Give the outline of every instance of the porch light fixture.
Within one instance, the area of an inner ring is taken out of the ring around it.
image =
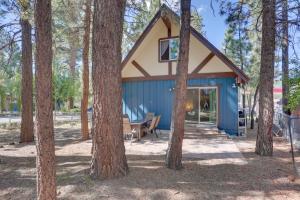
[[[175,89],[176,88],[172,87],[170,88],[169,89],[170,93],[171,92],[175,90]]]

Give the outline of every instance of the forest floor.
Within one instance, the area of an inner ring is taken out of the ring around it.
[[[103,181],[91,179],[89,175],[91,140],[85,141],[80,141],[80,126],[74,125],[60,125],[55,128],[57,174],[57,190],[59,199],[151,199],[155,200],[164,199],[227,199],[300,199],[300,179],[294,180],[290,149],[289,144],[282,138],[274,138],[274,157],[261,157],[254,154],[255,144],[255,131],[250,131],[246,138],[229,139],[213,130],[190,130],[186,132],[183,148],[183,169],[178,171],[167,169],[164,165],[164,159],[168,138],[166,131],[157,138],[148,135],[138,142],[125,141],[126,153],[130,171],[127,176],[117,179]],[[0,131],[0,199],[36,199],[36,176],[35,161],[36,149],[34,143],[26,144],[18,144],[18,130],[1,130]],[[296,151],[296,160],[300,163],[300,153]]]

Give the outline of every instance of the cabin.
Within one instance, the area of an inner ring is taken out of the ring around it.
[[[127,114],[131,121],[142,120],[145,116],[147,112],[153,112],[157,115],[161,115],[161,120],[159,126],[160,129],[169,130],[171,125],[171,119],[173,104],[176,71],[179,47],[180,17],[164,4],[158,11],[122,62],[123,114]],[[230,135],[235,135],[238,131],[238,88],[243,84],[247,83],[249,78],[220,51],[195,29],[191,27],[188,72],[188,85],[187,94],[185,123],[192,125],[207,125],[214,126]]]

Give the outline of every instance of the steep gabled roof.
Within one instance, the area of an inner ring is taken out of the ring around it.
[[[163,4],[149,23],[143,32],[137,40],[122,62],[121,65],[122,69],[123,69],[135,52],[140,45],[159,19],[164,17],[167,15],[173,16],[171,18],[176,20],[179,24],[180,20],[180,17],[173,11],[167,6]],[[240,77],[243,82],[247,82],[249,81],[249,77],[239,68],[230,60],[218,49],[211,43],[200,33],[191,26],[191,34],[200,42],[207,48],[212,52],[221,60],[239,77]]]

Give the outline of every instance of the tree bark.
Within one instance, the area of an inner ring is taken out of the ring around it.
[[[250,128],[253,129],[254,129],[254,121],[255,123],[254,118],[254,110],[256,106],[257,102],[258,91],[259,89],[259,85],[257,85],[255,91],[253,102],[253,103],[250,114],[251,119],[250,120]]]
[[[20,20],[22,32],[22,56],[21,60],[22,66],[22,75],[21,98],[22,105],[21,120],[21,124],[20,143],[26,142],[30,142],[34,141],[34,137],[33,110],[33,84],[32,79],[33,81],[32,68],[32,51],[31,30],[32,28],[27,15],[25,14],[28,12],[30,5],[29,1],[19,1],[22,12],[22,15]]]
[[[4,94],[2,94],[0,95],[1,101],[0,105],[1,103],[1,113],[5,112],[5,109],[6,105],[5,107],[6,102],[6,98]]]
[[[69,64],[70,72],[70,77],[72,80],[72,82],[74,82],[76,77],[75,76],[75,70],[77,58],[77,54],[79,46],[79,27],[73,26],[75,25],[70,25],[68,28],[69,35],[68,39],[70,50]],[[79,13],[77,6],[78,2],[69,0],[65,2],[67,7],[68,5],[68,8],[67,21],[72,24],[76,24],[78,22],[79,18],[78,11]],[[70,110],[74,108],[74,85],[72,85],[72,93],[68,98],[68,109]]]
[[[241,66],[241,70],[244,71],[244,61],[243,52],[241,40],[242,40],[241,35],[241,20],[239,20],[238,27],[239,48],[239,57]],[[246,102],[245,88],[243,85],[242,89],[243,87],[242,100],[242,107],[244,112],[245,112]]]
[[[123,136],[122,113],[122,105],[121,54],[121,48],[123,25],[125,6],[125,0],[102,0],[94,2],[92,52],[93,50],[92,61],[92,74],[93,92],[94,96],[93,101],[93,144],[91,170],[91,177],[103,179],[122,176],[127,174],[128,170]]]
[[[74,81],[75,79],[75,73],[76,59],[77,51],[76,42],[74,41],[76,37],[74,33],[74,38],[72,38],[71,41],[70,58],[69,62],[70,72],[71,79]],[[74,108],[74,98],[75,97],[71,96],[69,98],[69,110]]]
[[[82,77],[83,87],[83,94],[81,104],[81,125],[82,139],[85,140],[89,139],[88,117],[88,108],[89,88],[89,45],[90,33],[91,13],[91,0],[86,0],[85,10],[84,25],[85,31],[84,29],[83,44],[83,52],[82,56],[83,64],[83,73]]]
[[[37,94],[36,99],[36,121],[37,143],[37,198],[40,200],[49,200],[56,199],[55,160],[54,135],[53,126],[53,113],[52,90],[52,32],[51,24],[52,20],[51,13],[51,0],[40,0],[36,2],[35,8],[36,44],[36,90]]]
[[[260,96],[259,101],[259,114],[258,129],[256,143],[256,147],[255,152],[260,155],[265,156],[272,156],[273,150],[273,137],[272,133],[273,117],[274,109],[273,104],[273,86],[274,74],[275,40],[275,0],[263,0],[262,27],[262,34],[261,57],[261,64],[259,84],[259,92]]]
[[[290,111],[287,107],[288,103],[289,83],[288,84],[289,76],[289,44],[288,37],[289,39],[288,24],[288,0],[282,0],[282,22],[283,20],[282,27],[282,98],[282,109],[284,113],[289,114],[290,114]]]
[[[181,21],[180,38],[179,57],[177,67],[176,82],[175,93],[175,97],[174,108],[172,116],[174,117],[174,128],[171,132],[167,151],[166,160],[166,167],[173,169],[182,169],[182,144],[184,136],[185,107],[186,99],[187,80],[188,70],[189,53],[190,31],[190,18],[191,14],[190,12],[191,0],[181,0]]]

